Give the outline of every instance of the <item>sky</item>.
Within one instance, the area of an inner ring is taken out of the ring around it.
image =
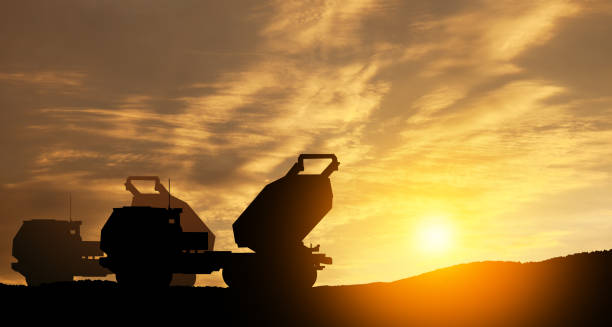
[[[0,167],[0,283],[24,283],[23,277],[10,269],[12,239],[23,220],[38,218],[68,219],[68,194],[72,193],[72,217],[83,220],[82,234],[85,240],[98,240],[100,229],[114,208],[130,204],[131,196],[122,185],[128,175],[158,175],[162,181],[172,178],[172,194],[189,203],[217,236],[217,250],[236,250],[230,225],[266,184],[284,175],[300,153],[335,153],[342,164],[331,177],[334,194],[333,208],[304,241],[318,245],[335,263],[319,273],[318,286],[395,280],[460,263],[487,260],[535,261],[577,252],[612,248],[612,62],[612,4],[608,1],[408,1],[21,1],[0,3],[0,140],[3,156]],[[219,273],[198,276],[198,285],[223,285]]]

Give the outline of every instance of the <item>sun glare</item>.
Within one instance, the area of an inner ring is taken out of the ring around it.
[[[452,245],[452,229],[450,223],[446,217],[434,216],[436,217],[428,217],[424,218],[421,224],[417,229],[417,245],[420,250],[429,253],[440,253],[448,251]]]

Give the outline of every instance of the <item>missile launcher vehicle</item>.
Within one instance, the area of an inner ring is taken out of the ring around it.
[[[72,281],[74,276],[89,277],[103,277],[113,273],[99,264],[99,258],[104,256],[99,241],[82,241],[80,234],[80,227],[83,221],[43,219],[25,220],[13,240],[13,255],[19,261],[12,264],[12,268],[24,276],[29,286],[35,286],[47,283]],[[207,245],[203,248],[213,250],[215,236],[187,203],[169,194],[157,176],[129,176],[125,183],[126,190],[132,193],[132,206],[147,206],[161,208],[167,205],[169,200],[173,208],[180,208],[182,211],[180,224],[184,232],[205,232],[207,239]],[[181,274],[177,273],[172,276],[171,286],[193,286],[196,281],[196,274]],[[142,192],[134,185],[133,181],[147,181],[154,182],[154,189],[158,193],[150,193]]]
[[[102,277],[112,273],[108,270],[100,266],[98,261],[104,254],[100,249],[100,243],[96,241],[83,241],[80,234],[81,221],[44,219],[25,220],[13,240],[12,254],[19,261],[11,264],[12,269],[23,275],[26,279],[26,283],[30,286],[36,286],[47,283],[67,281],[72,281],[74,276],[95,277]]]
[[[174,274],[206,274],[221,270],[224,281],[231,288],[245,289],[258,288],[290,289],[309,288],[315,283],[318,271],[323,269],[325,264],[332,264],[332,259],[319,251],[320,247],[304,246],[303,240],[331,209],[333,196],[329,176],[337,169],[339,164],[334,154],[302,154],[285,176],[269,184],[262,190],[233,224],[234,238],[238,246],[248,248],[255,252],[214,251],[210,245],[211,233],[202,231],[190,232],[184,230],[181,222],[184,209],[171,207],[163,208],[147,206],[132,206],[115,208],[101,231],[100,249],[108,255],[100,260],[100,264],[115,273],[120,286],[141,287],[168,286]],[[329,165],[320,174],[303,174],[306,159],[331,159]]]
[[[133,207],[146,207],[162,208],[166,207],[179,208],[182,210],[180,220],[181,231],[190,233],[195,232],[203,232],[207,234],[207,245],[203,249],[210,250],[214,250],[215,235],[186,202],[171,195],[161,182],[158,176],[130,176],[126,178],[125,186],[126,190],[133,194],[131,205]],[[196,274],[186,274],[174,273],[172,279],[171,286],[193,286],[196,281]],[[150,193],[142,192],[134,183],[134,181],[148,181],[154,183],[154,190],[158,193]]]

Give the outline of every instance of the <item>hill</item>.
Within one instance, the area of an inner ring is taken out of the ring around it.
[[[612,299],[611,294],[612,250],[570,255],[539,262],[520,263],[514,262],[480,262],[458,265],[390,283],[378,283],[366,285],[318,288],[321,296],[329,301],[329,307],[332,312],[352,312],[350,316],[343,317],[347,321],[386,325],[445,326],[573,326],[612,325]]]
[[[186,288],[176,287],[163,291],[131,292],[120,289],[113,282],[91,281],[53,284],[36,288],[0,285],[0,297],[12,300],[13,308],[22,309],[24,304],[35,310],[46,309],[60,320],[63,314],[73,316],[75,312],[86,312],[92,308],[106,312],[105,317],[128,316],[150,319],[160,315],[182,319],[190,318],[230,322],[264,323],[268,325],[427,326],[612,326],[612,301],[611,296],[612,250],[570,255],[539,262],[520,263],[514,262],[478,262],[453,266],[394,282],[341,286],[322,286],[297,294],[274,290],[241,293],[223,288]]]

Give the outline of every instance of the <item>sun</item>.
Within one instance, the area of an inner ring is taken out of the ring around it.
[[[424,252],[431,253],[440,253],[447,252],[452,246],[452,240],[453,236],[451,223],[447,217],[443,216],[429,216],[424,218],[416,230],[417,236],[417,247]]]

